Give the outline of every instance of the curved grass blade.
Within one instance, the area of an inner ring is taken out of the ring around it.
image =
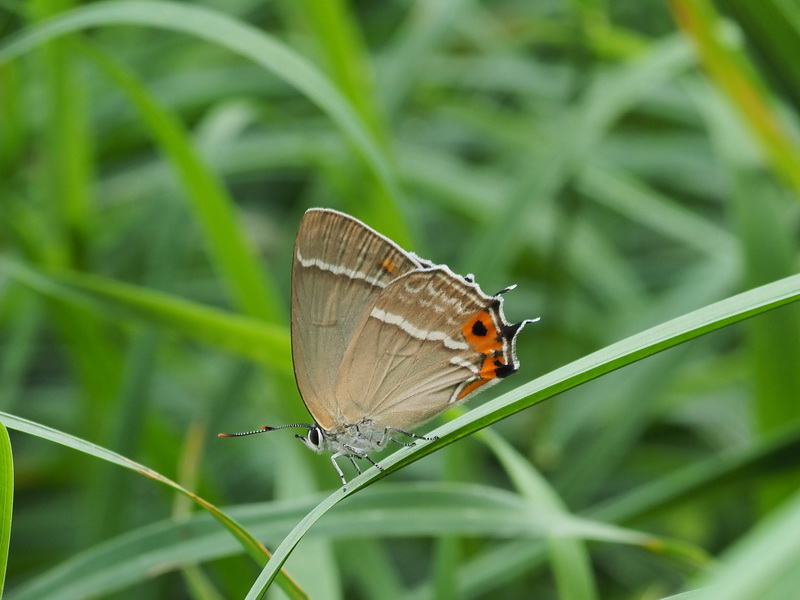
[[[394,471],[466,436],[555,395],[627,365],[672,347],[756,315],[800,299],[800,275],[795,275],[739,294],[664,323],[609,346],[506,393],[430,432],[439,439],[419,443],[416,447],[402,449],[381,461],[382,471],[373,468],[349,482],[347,491],[337,490],[311,511],[282,542],[248,594],[247,600],[261,598],[293,549],[315,522],[341,500]]]
[[[685,505],[698,498],[723,497],[749,489],[775,472],[781,473],[791,468],[800,452],[800,424],[789,424],[780,434],[754,439],[749,447],[742,449],[737,448],[680,469],[667,477],[658,478],[621,495],[591,507],[582,514],[604,522],[622,524],[640,522],[642,518],[651,518],[661,512]],[[485,597],[498,588],[497,583],[534,569],[546,561],[545,543],[527,540],[513,540],[463,561],[459,568],[456,592],[460,597]],[[431,597],[430,587],[423,584],[407,595],[407,600],[420,600]]]
[[[89,308],[94,312],[113,318],[130,317],[143,319],[152,324],[167,327],[194,339],[211,344],[286,372],[291,371],[289,334],[286,328],[266,323],[261,320],[225,312],[159,292],[93,275],[64,270],[56,274],[47,274],[22,264],[0,259],[0,272],[4,270],[29,287],[46,296],[65,303]]]
[[[257,563],[261,564],[270,557],[269,551],[245,529],[233,519],[218,508],[170,479],[143,465],[104,448],[82,439],[37,423],[0,411],[0,423],[11,429],[24,432],[79,451],[134,471],[160,482],[188,497],[199,505],[209,513],[232,534],[237,538],[246,551]],[[282,571],[278,575],[279,586],[291,598],[308,598],[305,593],[288,574]]]
[[[146,2],[130,1],[86,5],[63,13],[0,44],[0,64],[18,56],[49,40],[68,33],[94,27],[112,25],[145,25],[189,34],[224,47],[252,61],[297,88],[329,116],[351,141],[386,192],[387,197],[397,203],[400,196],[395,174],[387,157],[351,105],[331,82],[303,57],[271,36],[249,25],[207,8],[170,2]]]
[[[161,104],[133,73],[100,49],[90,44],[82,44],[81,49],[129,98],[161,149],[169,159],[183,186],[197,220],[202,227],[213,262],[217,267],[236,306],[248,315],[270,322],[280,322],[284,312],[277,288],[271,277],[265,277],[263,268],[250,248],[239,224],[234,202],[221,180],[203,160],[178,117]]]
[[[736,109],[743,122],[748,124],[753,135],[760,143],[774,170],[797,192],[800,188],[800,150],[774,101],[766,92],[766,88],[757,71],[744,52],[724,38],[721,19],[713,3],[707,0],[670,0],[669,4],[677,24],[694,44],[700,59],[709,76]]]
[[[13,507],[14,481],[13,459],[10,441],[6,428],[0,423],[0,598],[2,598],[8,559]]]
[[[533,466],[505,440],[493,431],[488,429],[479,432],[480,439],[488,445],[503,467],[514,485],[530,504],[532,510],[545,505],[548,512],[559,514],[568,514],[567,508],[555,492]],[[592,600],[598,598],[597,582],[593,575],[589,555],[585,544],[576,539],[548,539],[547,542],[550,561],[559,596],[564,598]]]
[[[576,537],[610,543],[646,546],[652,536],[565,514],[553,516],[548,510],[533,510],[526,500],[515,493],[480,485],[443,483],[403,483],[370,490],[337,507],[311,532],[314,537],[324,539],[453,535],[484,536],[496,539],[521,538],[530,542],[542,538]],[[207,514],[196,513],[183,520],[168,519],[131,531],[90,548],[40,576],[15,592],[13,600],[32,600],[57,596],[62,600],[110,595],[153,576],[189,564],[214,560],[235,554],[240,548]],[[313,494],[292,499],[232,507],[226,512],[258,539],[278,539],[286,535],[297,521],[320,501],[319,494]]]
[[[720,567],[702,581],[704,593],[699,596],[705,599],[722,598],[729,600],[748,600],[752,598],[766,598],[773,599],[790,597],[784,591],[778,592],[775,586],[793,575],[795,579],[792,593],[797,590],[797,567],[800,557],[800,493],[795,493],[792,497],[760,523],[749,533],[736,542],[721,560]]]

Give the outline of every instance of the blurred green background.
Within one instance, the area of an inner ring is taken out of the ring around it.
[[[351,213],[425,258],[474,275],[487,293],[517,282],[505,302],[509,321],[542,316],[519,336],[520,372],[471,404],[476,404],[650,326],[797,271],[800,174],[800,5],[789,0],[513,0],[485,1],[209,0],[201,3],[5,0],[0,12],[0,410],[86,440],[158,471],[246,522],[270,550],[339,481],[326,456],[313,456],[285,431],[241,440],[218,440],[214,434],[308,419],[294,385],[288,348],[289,278],[293,237],[305,209],[323,205]],[[662,353],[566,393],[427,457],[344,502],[301,542],[286,569],[313,598],[564,598],[657,599],[714,582],[743,598],[794,598],[800,585],[800,498],[797,494],[800,447],[800,312],[790,305]],[[76,452],[50,440],[11,431],[16,485],[6,588],[9,598],[242,598],[261,569],[226,532],[210,520],[201,532],[179,529],[173,519],[195,519],[189,501],[156,482],[103,461],[97,449]],[[662,537],[626,541],[601,528],[589,543],[566,544],[498,526],[503,501],[516,516],[520,490],[502,453],[512,452],[552,506],[594,521]]]

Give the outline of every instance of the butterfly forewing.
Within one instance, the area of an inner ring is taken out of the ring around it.
[[[407,429],[413,428],[473,394],[485,385],[493,383],[517,369],[514,342],[519,326],[506,324],[502,311],[502,298],[486,296],[476,284],[454,274],[444,266],[413,271],[393,281],[375,297],[344,355],[335,387],[335,393],[347,422],[356,423],[366,418],[379,425]]]
[[[312,209],[307,212],[301,222],[295,244],[292,274],[292,347],[295,375],[300,393],[309,411],[320,426],[327,430],[333,429],[340,420],[340,412],[333,393],[334,377],[339,370],[343,355],[375,299],[393,280],[421,266],[418,260],[388,239],[348,215],[327,209]]]

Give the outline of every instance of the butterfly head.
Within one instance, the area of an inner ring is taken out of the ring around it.
[[[305,446],[306,446],[313,451],[319,453],[323,451],[325,438],[323,430],[319,425],[315,424],[309,428],[306,437],[298,434],[294,436],[303,442]]]

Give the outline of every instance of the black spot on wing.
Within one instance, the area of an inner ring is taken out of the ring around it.
[[[516,372],[518,368],[515,368],[513,364],[504,364],[496,365],[500,361],[495,361],[496,367],[495,372],[496,377],[500,378],[504,378]]]
[[[486,325],[479,319],[475,321],[472,327],[472,334],[479,337],[483,337],[487,335],[488,331]]]

